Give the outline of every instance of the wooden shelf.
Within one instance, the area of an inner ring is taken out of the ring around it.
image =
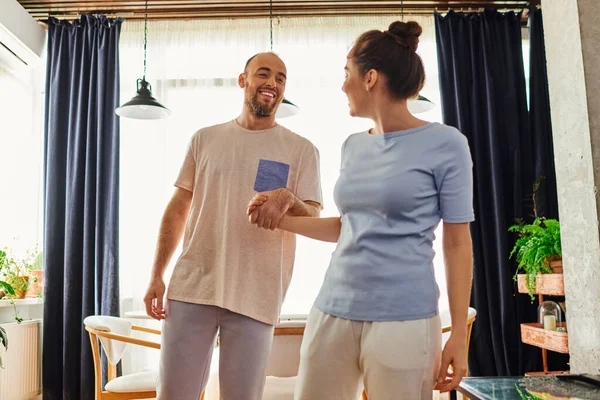
[[[543,329],[542,325],[538,323],[523,323],[521,326],[521,330],[522,342],[528,344],[545,349],[565,354],[569,354],[568,343],[568,333],[548,330]],[[561,323],[556,326],[566,327],[565,323]]]
[[[536,287],[535,294],[559,296],[564,296],[564,285],[563,274],[538,274],[536,280]],[[519,293],[529,294],[526,284],[526,275],[524,274],[517,275],[518,281],[518,289]]]

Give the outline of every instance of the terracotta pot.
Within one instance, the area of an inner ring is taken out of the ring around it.
[[[558,274],[562,274],[563,272],[563,268],[562,259],[558,260],[550,261],[550,266],[553,271],[553,273]]]
[[[2,290],[0,290],[0,299],[2,299],[5,295],[4,291]]]
[[[30,272],[29,285],[26,296],[28,298],[37,298],[42,296],[43,290],[43,270],[35,270]]]

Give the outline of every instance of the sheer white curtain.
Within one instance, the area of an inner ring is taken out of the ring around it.
[[[171,117],[165,121],[149,122],[121,119],[122,160],[121,173],[121,291],[124,312],[143,308],[142,299],[149,277],[160,219],[173,189],[173,184],[190,137],[200,127],[227,121],[237,116],[242,106],[243,94],[235,82],[247,59],[258,52],[269,50],[269,19],[250,19],[246,20],[170,21],[149,23],[147,80],[152,84],[154,97],[173,111]],[[297,18],[284,18],[274,21],[274,49],[287,64],[288,74],[286,97],[300,107],[301,113],[278,122],[312,141],[320,149],[323,192],[325,205],[323,216],[339,215],[333,200],[333,187],[338,176],[341,144],[349,134],[370,128],[370,121],[349,117],[346,97],[341,90],[346,54],[359,34],[369,29],[386,29],[391,22],[399,20],[399,16]],[[307,314],[321,285],[334,245],[299,238],[294,275],[282,312],[286,314]],[[135,82],[142,74],[143,23],[126,21],[123,25],[120,44],[121,54],[122,103],[135,94]],[[421,117],[434,121],[441,121],[433,18],[410,18],[418,21],[424,28],[419,51],[425,63],[428,79],[422,94],[436,103],[436,108]],[[435,262],[443,297],[440,306],[445,309],[445,285],[441,258]],[[139,367],[149,361],[139,358],[135,363]]]
[[[25,257],[27,252],[41,247],[43,223],[42,204],[43,135],[42,126],[43,77],[44,72],[42,67],[35,69],[24,67],[18,71],[5,69],[0,63],[0,147],[1,151],[0,162],[0,227],[0,248],[8,247],[14,256],[20,258]]]

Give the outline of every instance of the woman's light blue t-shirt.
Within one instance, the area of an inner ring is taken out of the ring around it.
[[[454,128],[439,123],[431,123],[415,129],[374,135],[364,132],[351,135],[343,145],[340,175],[334,190],[334,197],[342,219],[341,234],[326,274],[325,280],[315,304],[318,309],[333,316],[360,321],[396,321],[428,318],[438,314],[439,290],[435,281],[433,263],[435,253],[433,249],[434,231],[441,220],[450,223],[466,223],[474,220],[473,206],[472,161],[466,137]]]

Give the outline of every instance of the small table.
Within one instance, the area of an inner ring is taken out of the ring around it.
[[[536,395],[540,398],[544,399],[579,400],[588,400],[600,399],[600,388],[589,384],[571,381],[562,380],[553,376],[534,376],[530,377],[467,377],[462,380],[457,390],[471,400],[518,400],[527,399],[527,394],[532,395]],[[520,391],[526,396],[521,396],[519,392]]]
[[[144,310],[139,310],[135,311],[131,311],[127,312],[124,314],[125,318],[134,319],[149,320],[153,320],[153,318],[147,315],[146,311]]]

